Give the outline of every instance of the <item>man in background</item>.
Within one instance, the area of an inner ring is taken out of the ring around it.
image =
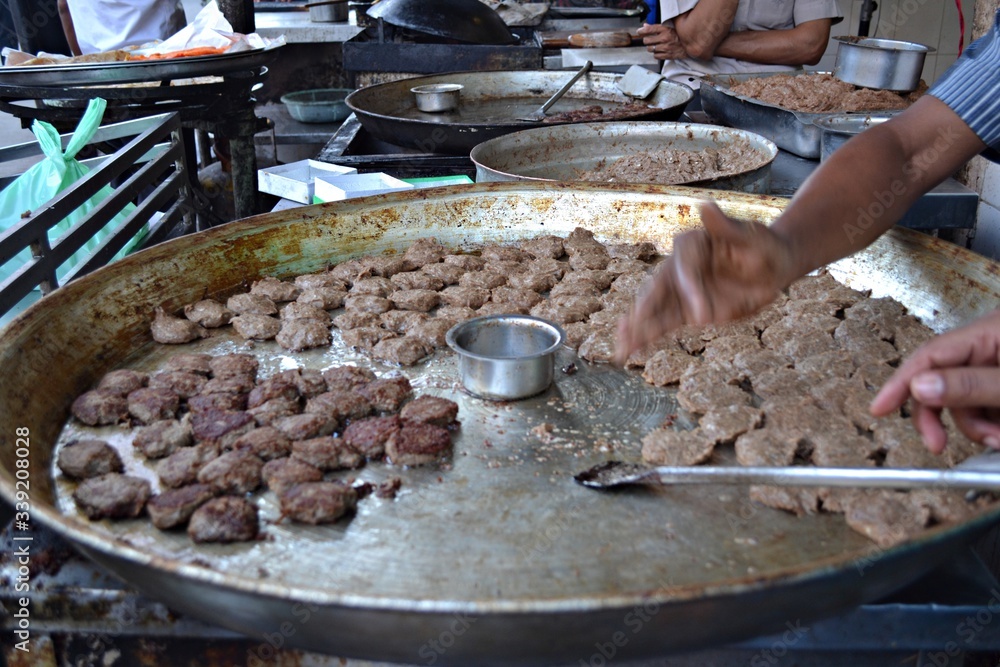
[[[114,50],[124,46],[140,44],[169,37],[185,26],[187,22],[180,0],[58,0],[60,18],[73,55],[79,55]]]

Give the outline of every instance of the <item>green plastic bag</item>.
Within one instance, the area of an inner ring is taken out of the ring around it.
[[[35,120],[32,129],[46,158],[31,167],[0,193],[0,233],[20,223],[25,212],[36,210],[87,174],[90,170],[74,158],[78,152],[89,142],[100,126],[107,103],[104,99],[96,98],[91,100],[64,152],[62,148],[59,133],[51,124]],[[129,204],[78,251],[56,270],[61,285],[63,277],[122,223],[135,208],[134,204]],[[93,197],[85,202],[62,221],[49,230],[50,244],[70,231],[88,214],[114,191],[110,186],[105,186]],[[0,283],[4,282],[31,259],[30,251],[26,249],[0,267]],[[144,226],[114,258],[119,259],[135,249],[148,233],[148,226]]]

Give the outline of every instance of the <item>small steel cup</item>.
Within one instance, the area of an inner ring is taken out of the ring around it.
[[[554,376],[554,354],[565,340],[566,334],[558,325],[537,317],[518,315],[491,315],[468,320],[455,326],[446,333],[446,341],[459,355],[461,381],[466,390],[478,397],[493,400],[516,400],[536,395],[550,386]]]
[[[410,90],[414,94],[417,107],[420,111],[434,113],[452,111],[458,108],[460,100],[461,91],[464,86],[460,84],[442,83],[415,86]]]

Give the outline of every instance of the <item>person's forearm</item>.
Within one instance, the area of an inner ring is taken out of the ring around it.
[[[765,64],[799,66],[805,64],[813,65],[819,61],[828,46],[831,19],[823,19],[804,23],[787,30],[746,31],[730,33],[719,45],[714,54],[718,56],[734,58],[750,62]]]
[[[718,47],[730,33],[731,27],[737,11],[738,0],[700,0],[692,10],[673,18],[673,24],[678,37],[686,52],[692,57],[702,59],[710,59]]]
[[[75,30],[68,4],[65,0],[59,0],[57,6],[60,19],[68,45],[73,56],[80,55],[82,52],[75,34]]]
[[[885,124],[871,128],[839,149],[813,173],[801,187],[786,210],[773,225],[773,230],[788,241],[795,259],[794,274],[786,277],[788,283],[806,273],[864,248],[899,220],[921,195],[949,176],[968,160],[985,148],[985,144],[945,104],[930,96],[925,96],[907,111]]]

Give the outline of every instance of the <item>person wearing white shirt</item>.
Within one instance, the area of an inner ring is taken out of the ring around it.
[[[187,22],[180,0],[59,0],[60,15],[67,38],[75,55],[107,51],[169,37],[185,26]]]

